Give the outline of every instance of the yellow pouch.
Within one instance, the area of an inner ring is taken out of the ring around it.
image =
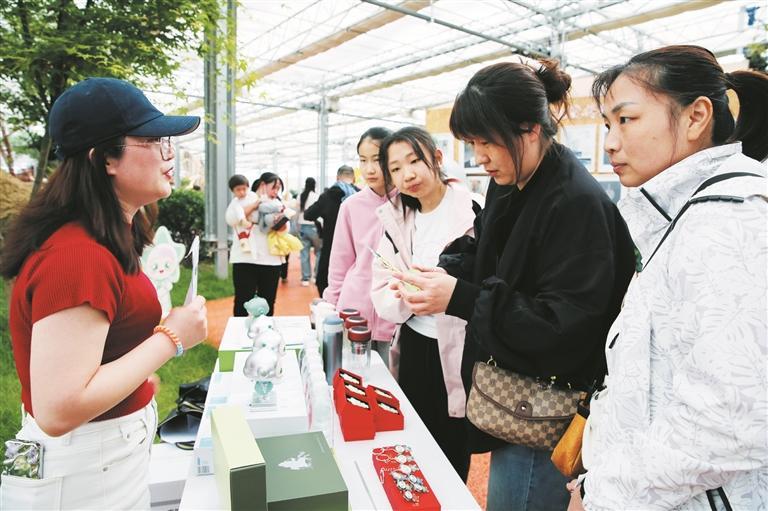
[[[295,236],[286,232],[279,232],[272,230],[268,232],[267,237],[268,247],[270,254],[280,256],[286,256],[293,252],[299,252],[303,247],[302,242]]]
[[[566,431],[560,439],[554,449],[551,458],[551,460],[558,470],[567,477],[574,478],[584,472],[581,453],[583,435],[587,419],[582,415],[583,411],[583,400],[579,404],[579,410],[574,416]]]

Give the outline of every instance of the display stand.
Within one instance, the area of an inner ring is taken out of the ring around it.
[[[431,487],[444,510],[480,510],[478,505],[464,483],[453,468],[422,422],[379,356],[374,352],[371,357],[371,366],[365,374],[365,383],[389,390],[398,401],[405,420],[405,428],[400,431],[379,431],[372,440],[344,442],[336,413],[332,413],[334,422],[332,444],[339,468],[348,488],[349,505],[352,510],[391,509],[389,501],[374,469],[371,454],[374,448],[388,445],[403,444],[409,445]],[[178,510],[221,509],[215,479],[207,475],[197,475],[196,467],[191,465]],[[214,374],[211,380],[211,392],[216,394],[215,384],[222,379]],[[234,333],[236,329],[228,326],[226,333]]]

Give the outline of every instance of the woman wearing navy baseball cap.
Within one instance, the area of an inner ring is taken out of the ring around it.
[[[0,494],[0,509],[121,508],[149,508],[148,462],[157,422],[154,389],[148,378],[168,360],[201,342],[207,335],[205,300],[198,295],[189,305],[173,309],[160,326],[161,309],[154,287],[139,267],[142,248],[153,240],[152,221],[144,207],[170,195],[174,168],[174,152],[170,137],[189,133],[199,126],[199,117],[163,115],[135,86],[115,78],[87,78],[64,92],[53,105],[48,123],[61,163],[46,187],[26,206],[10,229],[0,264],[0,273],[6,278],[15,278],[10,305],[10,327],[14,357],[22,391],[23,425],[16,438],[8,441]]]

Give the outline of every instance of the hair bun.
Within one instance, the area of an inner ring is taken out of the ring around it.
[[[570,75],[560,69],[558,61],[553,59],[540,59],[541,66],[535,70],[535,74],[544,85],[548,102],[552,104],[560,103],[566,100],[572,81]]]

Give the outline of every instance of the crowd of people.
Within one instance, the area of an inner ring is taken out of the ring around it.
[[[768,75],[751,71],[724,72],[711,52],[698,46],[670,46],[642,53],[596,76],[592,93],[606,124],[605,152],[628,195],[615,205],[570,149],[555,139],[569,106],[571,78],[553,61],[496,64],[480,69],[457,95],[449,120],[452,134],[474,148],[475,159],[492,179],[483,202],[443,171],[444,155],[422,127],[370,128],[356,145],[364,188],[355,188],[353,168],[341,166],[334,185],[318,194],[314,178],[307,178],[292,222],[302,241],[302,286],[315,281],[320,295],[338,308],[355,307],[368,320],[375,346],[457,473],[466,481],[472,453],[491,452],[487,510],[768,509],[768,303],[768,192],[765,162],[768,152]],[[198,118],[162,116],[134,86],[117,80],[88,79],[67,90],[52,107],[51,132],[63,160],[52,180],[22,213],[8,236],[1,266],[3,276],[16,279],[11,300],[11,334],[26,416],[18,438],[38,441],[56,461],[32,493],[14,477],[2,476],[2,508],[33,504],[38,507],[148,508],[147,459],[155,420],[149,375],[167,360],[200,342],[206,335],[204,298],[175,309],[160,326],[159,310],[137,261],[150,236],[150,204],[168,195],[173,151],[166,138],[195,130]],[[465,415],[475,364],[489,362],[507,370],[591,393],[589,416],[582,440],[583,472],[571,482],[550,462],[552,452],[506,441],[477,428]],[[283,258],[269,253],[267,232],[288,228],[281,178],[265,172],[251,186],[243,175],[229,180],[234,197],[225,217],[236,234],[231,250],[236,315],[244,315],[243,303],[257,292],[273,309]],[[741,107],[735,120],[726,91],[734,91]],[[108,93],[126,98],[123,103],[97,104]],[[110,460],[127,456],[131,464],[115,468]]]

